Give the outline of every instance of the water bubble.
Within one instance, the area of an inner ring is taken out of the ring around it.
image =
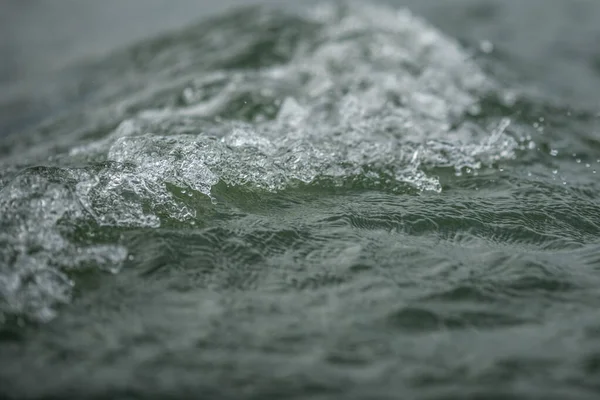
[[[513,91],[504,91],[501,98],[504,104],[508,107],[512,107],[516,104],[517,100],[517,94]]]
[[[480,43],[480,50],[485,53],[488,54],[494,51],[494,47],[493,43],[488,40],[482,40]]]

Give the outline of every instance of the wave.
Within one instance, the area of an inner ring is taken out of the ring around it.
[[[467,50],[408,11],[379,6],[354,4],[341,6],[323,5],[299,16],[266,9],[245,10],[141,44],[113,56],[94,68],[96,99],[81,111],[45,124],[30,136],[7,138],[0,177],[0,219],[4,228],[0,236],[0,313],[44,320],[53,317],[55,305],[68,302],[73,290],[69,271],[93,266],[116,272],[127,260],[129,250],[110,237],[103,242],[91,238],[108,229],[151,229],[178,223],[191,227],[201,225],[203,219],[230,190],[273,193],[311,186],[357,188],[405,193],[442,192],[439,169],[474,174],[533,147],[532,138],[506,114],[481,119],[481,101],[490,96],[507,99],[501,86],[482,71]]]

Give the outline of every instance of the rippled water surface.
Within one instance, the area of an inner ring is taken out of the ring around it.
[[[600,388],[600,124],[595,109],[573,108],[507,82],[488,42],[475,49],[465,46],[404,9],[357,4],[340,6],[324,5],[300,13],[258,8],[241,10],[134,46],[87,67],[95,77],[80,88],[84,106],[47,121],[29,133],[2,138],[0,177],[0,394],[9,398],[301,398],[336,399],[597,398]]]

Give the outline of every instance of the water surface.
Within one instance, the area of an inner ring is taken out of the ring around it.
[[[409,11],[380,5],[324,5],[300,12],[249,7],[119,51],[102,60],[80,66],[81,76],[93,76],[78,87],[79,106],[70,106],[27,134],[4,137],[0,168],[0,394],[10,398],[424,398],[594,398],[598,394],[600,277],[599,122],[593,104],[578,107],[521,85],[500,55],[486,41],[469,47]]]

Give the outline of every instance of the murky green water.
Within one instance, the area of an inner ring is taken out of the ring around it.
[[[249,8],[133,47],[92,66],[95,78],[82,89],[82,111],[68,112],[25,135],[3,138],[0,181],[0,394],[9,398],[309,398],[336,399],[595,398],[600,388],[600,122],[593,109],[567,107],[556,100],[531,93],[500,78],[501,63],[484,43],[480,49],[467,48],[407,11],[373,5],[323,6],[301,14]]]

